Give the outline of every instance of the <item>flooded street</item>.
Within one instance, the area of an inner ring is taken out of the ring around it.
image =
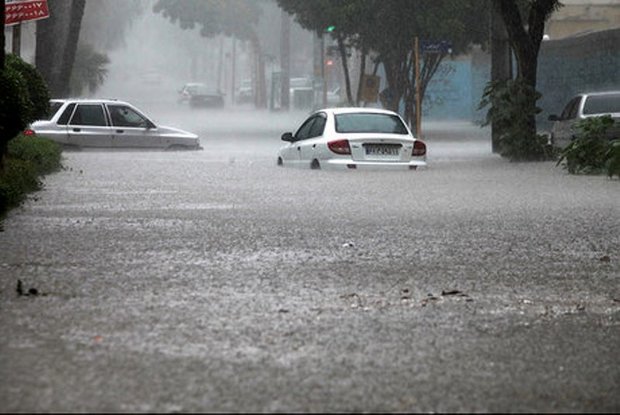
[[[199,133],[204,150],[195,152],[135,151],[65,151],[63,171],[45,178],[45,188],[6,217],[0,237],[0,403],[3,412],[209,412],[324,412],[359,411],[386,412],[616,412],[620,410],[620,203],[619,181],[600,176],[570,176],[554,163],[510,163],[491,153],[489,131],[466,123],[428,122],[423,125],[429,153],[429,168],[402,172],[345,171],[339,172],[285,169],[275,166],[281,133],[293,130],[306,114],[257,112],[241,106],[233,111],[173,109],[151,102],[136,103],[159,122]],[[16,290],[18,280],[39,294],[18,296]]]

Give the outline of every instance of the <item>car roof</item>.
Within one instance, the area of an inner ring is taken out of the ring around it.
[[[51,99],[50,102],[56,102],[63,103],[67,102],[82,103],[96,103],[117,104],[122,104],[131,105],[130,103],[123,101],[115,99],[107,98],[102,99],[92,98],[65,98],[63,99]]]
[[[376,114],[399,115],[392,111],[378,108],[358,107],[337,107],[335,108],[326,108],[315,111],[316,113],[323,112],[335,115],[351,113],[361,113]]]
[[[578,95],[585,96],[593,96],[612,95],[620,95],[620,90],[616,90],[618,91],[608,91],[588,92],[584,92]]]

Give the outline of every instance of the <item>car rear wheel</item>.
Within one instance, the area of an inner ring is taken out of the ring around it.
[[[277,166],[283,166],[283,161],[281,157],[278,157],[277,162]]]
[[[319,170],[321,168],[320,165],[319,161],[317,159],[313,159],[313,161],[311,163],[310,168],[314,170]]]

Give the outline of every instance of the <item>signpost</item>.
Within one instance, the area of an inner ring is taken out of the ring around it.
[[[49,17],[49,10],[47,0],[6,0],[5,11],[5,26],[12,26],[27,21],[33,21],[43,19]]]
[[[5,7],[5,26],[13,26],[12,49],[12,53],[18,56],[21,54],[21,22],[34,21],[47,18],[49,17],[49,10],[47,0],[6,0]]]

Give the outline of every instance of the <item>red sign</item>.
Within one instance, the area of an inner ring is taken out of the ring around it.
[[[7,1],[5,9],[5,25],[7,26],[17,24],[26,21],[32,21],[42,19],[49,17],[49,12],[47,0],[20,0],[16,1]]]

